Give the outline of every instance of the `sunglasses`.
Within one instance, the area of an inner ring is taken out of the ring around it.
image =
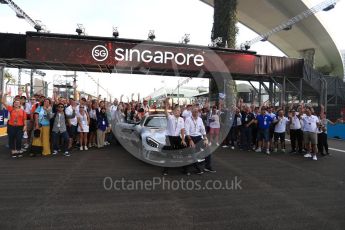
[[[64,106],[58,106],[58,108],[64,108]]]
[[[79,107],[80,109],[84,109],[84,107]]]

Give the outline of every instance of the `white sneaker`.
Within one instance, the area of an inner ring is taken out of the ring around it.
[[[83,150],[83,146],[80,146],[80,150],[82,151]]]
[[[231,149],[234,150],[236,148],[233,146],[231,146]]]
[[[57,149],[56,151],[55,149],[52,154],[53,155],[57,155],[58,153]]]
[[[218,146],[221,144],[217,143],[215,144]]]
[[[256,149],[255,152],[261,152],[262,150],[260,147]]]
[[[212,146],[212,143],[211,142],[207,145]]]
[[[267,156],[268,155],[270,155],[270,152],[268,148],[266,151]]]
[[[317,156],[315,154],[312,159],[316,161],[317,160]]]
[[[277,153],[278,151],[277,147],[276,149],[275,147],[274,152]]]
[[[84,146],[84,150],[88,150],[87,146]]]
[[[223,145],[222,148],[228,148],[228,146],[227,145]]]
[[[282,152],[285,153],[287,151],[284,149],[282,149]]]
[[[29,148],[29,144],[25,143],[24,146],[25,149],[28,149]]]
[[[306,158],[311,158],[313,156],[309,153],[308,153],[303,156]]]

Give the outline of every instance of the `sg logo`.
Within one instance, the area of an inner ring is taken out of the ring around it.
[[[108,51],[106,47],[102,45],[99,45],[95,46],[92,50],[92,57],[97,61],[103,61],[107,59],[108,55]]]

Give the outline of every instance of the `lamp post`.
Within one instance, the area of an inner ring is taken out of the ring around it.
[[[1,65],[0,66],[0,91],[3,92],[4,82],[4,69],[5,67]],[[2,108],[2,104],[0,100],[0,109]],[[2,99],[1,97],[3,96],[1,94],[0,97]]]
[[[30,74],[30,95],[32,98],[34,94],[33,83],[33,77],[34,71],[35,70],[31,69]]]
[[[180,95],[179,91],[180,87],[180,78],[178,81],[178,104],[180,104]]]

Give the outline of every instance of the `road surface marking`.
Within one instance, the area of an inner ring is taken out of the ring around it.
[[[338,149],[334,148],[330,148],[330,147],[327,149],[331,150],[345,153],[345,150]],[[285,139],[285,140],[290,142],[290,139]]]

